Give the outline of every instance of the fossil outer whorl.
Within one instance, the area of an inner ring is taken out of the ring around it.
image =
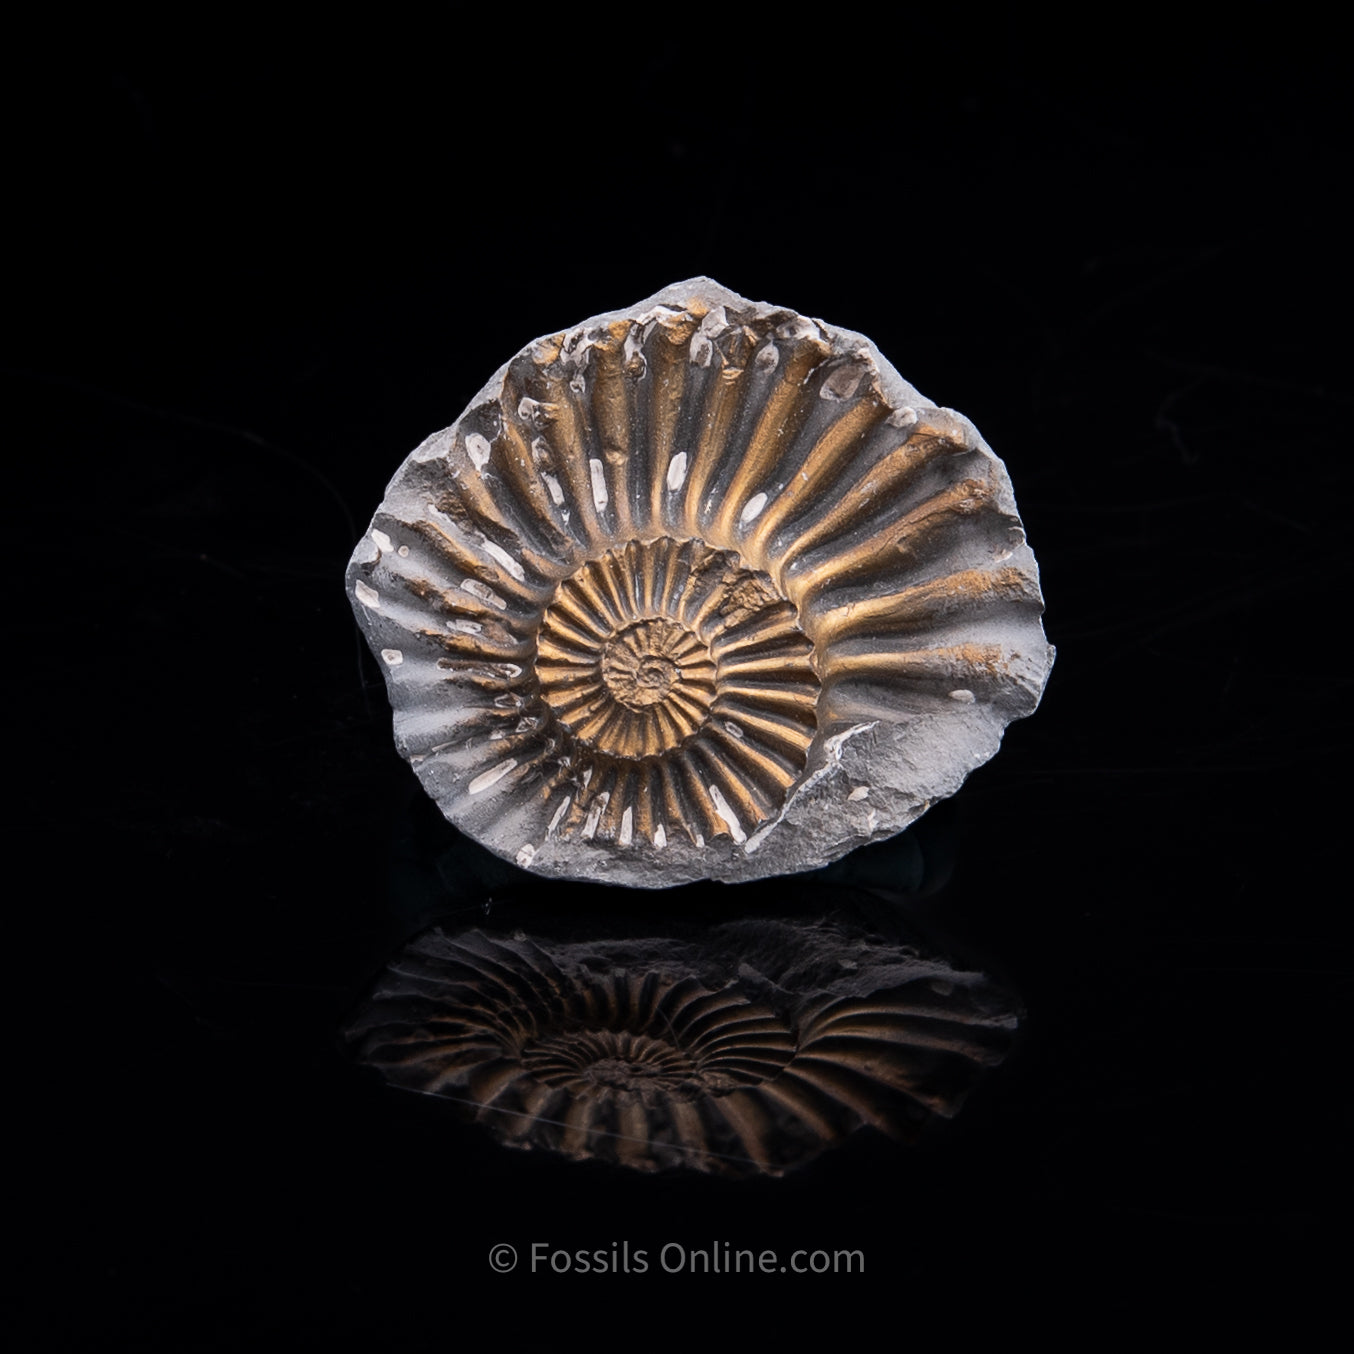
[[[447,817],[500,854],[542,873],[657,887],[709,876],[731,880],[812,868],[866,840],[899,831],[996,751],[1004,725],[1036,708],[1053,656],[1040,627],[1042,597],[1004,469],[966,419],[925,402],[864,339],[697,279],[529,346],[498,373],[453,426],[425,441],[402,466],[348,568],[348,587],[361,626],[385,665],[399,746]]]

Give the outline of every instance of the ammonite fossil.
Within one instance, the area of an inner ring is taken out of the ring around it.
[[[422,443],[401,467],[350,563],[347,583],[360,624],[385,666],[398,745],[446,816],[497,853],[541,873],[655,887],[708,877],[733,880],[813,868],[864,841],[900,830],[995,752],[1006,724],[1036,708],[1054,655],[1041,632],[1042,595],[1005,471],[967,419],[924,401],[865,339],[697,279],[530,345],[498,372],[453,426]]]
[[[358,1057],[392,1084],[459,1102],[504,1143],[648,1170],[674,1166],[721,1174],[782,1174],[867,1124],[905,1141],[957,1111],[983,1071],[1003,1060],[1018,1027],[1018,1005],[986,976],[956,970],[940,959],[821,920],[737,922],[712,928],[699,943],[661,936],[568,943],[470,931],[451,936],[436,927],[413,940],[391,961],[346,1035]]]

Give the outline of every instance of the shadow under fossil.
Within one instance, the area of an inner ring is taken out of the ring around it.
[[[647,1171],[677,1167],[724,1175],[784,1174],[866,1124],[911,1141],[931,1122],[953,1116],[985,1070],[1003,1061],[1019,1024],[1019,1002],[987,977],[828,918],[812,919],[746,919],[715,926],[698,939],[650,935],[563,943],[513,934],[427,929],[394,956],[345,1034],[354,1055],[395,1086],[456,1100],[503,1143]]]

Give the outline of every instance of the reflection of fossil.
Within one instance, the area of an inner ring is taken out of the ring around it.
[[[782,1173],[865,1123],[908,1138],[934,1117],[953,1115],[983,1067],[1000,1061],[1017,1024],[1012,1002],[987,979],[823,923],[755,922],[717,927],[702,945],[657,938],[558,945],[470,932],[455,937],[429,931],[398,954],[348,1033],[363,1059],[394,1084],[463,1101],[505,1142],[599,1159],[647,1170],[676,1165],[722,1173]]]
[[[349,588],[366,635],[385,661],[399,745],[446,814],[496,851],[538,871],[649,885],[714,875],[732,880],[806,868],[904,826],[994,752],[1005,724],[1036,706],[1052,656],[1040,629],[1041,596],[1004,470],[967,420],[926,404],[863,339],[696,281],[528,348],[502,370],[453,427],[424,443],[403,466],[349,567]]]

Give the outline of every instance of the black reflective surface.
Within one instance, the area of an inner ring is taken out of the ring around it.
[[[15,132],[27,193],[6,375],[19,485],[10,539],[20,823],[13,859],[17,1222],[28,1347],[234,1350],[282,1344],[441,1349],[470,1338],[512,1348],[555,1347],[580,1303],[605,1339],[714,1339],[703,1305],[713,1283],[767,1339],[810,1313],[848,1335],[862,1321],[1064,1325],[1082,1333],[1179,1310],[1216,1328],[1276,1304],[1296,1330],[1334,1289],[1347,1213],[1349,962],[1342,874],[1350,686],[1344,661],[1349,399],[1339,359],[1345,244],[1334,74],[1318,35],[1132,31],[1091,56],[1074,36],[1009,20],[962,34],[919,20],[835,47],[813,35],[721,54],[692,36],[636,50],[620,77],[564,38],[490,69],[474,53],[328,67],[274,56],[170,63],[113,51],[83,68],[41,65]],[[398,462],[528,339],[695,273],[866,333],[927,396],[964,410],[1007,463],[1043,576],[1057,661],[1042,710],[913,834],[805,880],[633,894],[536,881],[445,829],[392,749],[388,706],[341,589],[342,565]],[[951,1120],[899,1138],[864,1123],[783,1175],[632,1169],[548,1150],[513,1151],[442,1099],[393,1089],[355,1064],[344,1036],[391,957],[431,926],[559,946],[676,936],[697,949],[723,925],[809,927],[844,909],[855,932],[985,975],[1021,1012],[1018,1031]],[[767,1273],[667,1273],[659,1258],[670,1247],[775,1255]],[[792,1274],[794,1252],[862,1252],[865,1273]],[[519,1266],[496,1274],[489,1253],[506,1242]]]
[[[564,911],[555,899],[533,905],[534,884],[470,921],[458,908],[392,952],[343,1032],[350,1057],[391,1085],[442,1099],[506,1145],[644,1172],[678,1169],[734,1177],[792,1173],[866,1126],[904,1143],[941,1130],[990,1069],[1001,1064],[1018,1038],[1020,1001],[985,974],[958,969],[907,922],[900,889],[871,891],[837,880],[868,877],[880,864],[899,882],[920,862],[932,834],[918,831],[814,876],[729,891],[715,902],[708,887],[671,891],[665,911],[636,915],[633,899],[617,890],[573,887]]]

